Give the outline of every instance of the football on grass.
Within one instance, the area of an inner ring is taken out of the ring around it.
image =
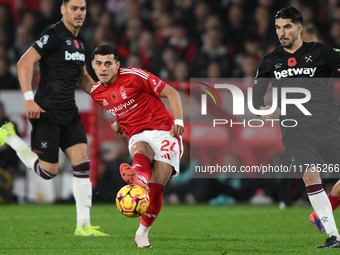
[[[119,211],[124,215],[128,217],[138,217],[145,213],[147,210],[149,206],[149,197],[148,192],[144,189],[137,185],[127,185],[122,188],[121,188],[117,194],[116,199],[116,204]]]

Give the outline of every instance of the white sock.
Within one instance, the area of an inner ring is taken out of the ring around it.
[[[21,139],[18,135],[14,134],[7,134],[5,138],[5,142],[15,150],[18,156],[25,165],[26,167],[30,169],[34,169],[34,164],[37,159],[38,159],[38,155],[31,150],[31,149],[26,142]]]
[[[77,221],[77,226],[80,228],[84,228],[90,225],[90,208],[92,204],[92,185],[89,178],[81,178],[73,177],[73,192],[76,203]]]
[[[151,227],[152,226],[148,227],[147,227],[143,225],[140,223],[140,225],[138,229],[137,230],[136,235],[140,235],[142,234],[148,236],[149,231]]]
[[[325,192],[325,191],[320,192],[320,193],[312,195],[308,195],[310,201],[314,209],[321,221],[325,229],[326,233],[330,236],[332,236],[332,235],[336,236],[339,241],[340,237],[334,218],[331,205],[329,200]]]

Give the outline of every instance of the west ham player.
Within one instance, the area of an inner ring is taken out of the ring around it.
[[[282,45],[264,57],[259,66],[253,90],[253,96],[254,108],[267,111],[271,106],[265,106],[263,98],[268,87],[268,80],[263,78],[270,78],[274,87],[298,87],[308,89],[311,94],[311,99],[303,105],[312,115],[310,116],[302,114],[300,110],[291,106],[287,107],[287,116],[280,116],[280,119],[295,119],[299,125],[290,128],[281,126],[283,143],[288,157],[295,162],[298,170],[303,170],[303,178],[309,199],[316,213],[320,218],[329,237],[324,244],[315,248],[340,248],[340,237],[333,216],[331,203],[324,190],[319,173],[314,166],[320,163],[321,158],[329,164],[340,164],[340,127],[338,117],[337,104],[333,98],[328,95],[327,80],[319,78],[329,77],[334,70],[340,67],[340,51],[320,43],[314,42],[305,43],[301,38],[303,18],[301,13],[293,7],[287,7],[278,11],[275,17],[276,33]],[[301,93],[289,93],[289,98],[301,98]],[[270,119],[272,114],[262,116],[263,120]],[[308,78],[306,83],[301,79],[296,80],[292,78]]]
[[[90,209],[92,202],[92,188],[89,176],[90,168],[90,161],[87,154],[87,138],[75,102],[75,89],[77,85],[89,93],[94,82],[85,69],[85,42],[79,31],[84,21],[86,14],[86,0],[64,0],[61,6],[62,20],[48,28],[28,51],[22,56],[17,65],[20,84],[25,99],[26,115],[30,120],[32,125],[31,142],[32,151],[26,143],[15,134],[12,123],[8,123],[0,128],[0,145],[7,143],[15,150],[20,158],[27,167],[35,171],[38,175],[47,180],[55,177],[58,172],[58,155],[59,147],[63,150],[71,162],[73,170],[73,192],[76,203],[77,221],[75,236],[109,236],[90,224]],[[41,77],[38,89],[34,97],[31,86],[33,65],[39,61],[40,67],[40,73]]]
[[[140,185],[149,190],[150,205],[147,211],[141,218],[140,226],[136,233],[135,242],[137,247],[151,247],[148,238],[148,233],[153,223],[161,210],[163,200],[162,196],[164,188],[170,177],[179,174],[179,161],[182,154],[182,143],[181,136],[184,131],[182,107],[180,96],[176,90],[157,77],[146,71],[138,68],[120,68],[118,51],[113,46],[103,45],[95,49],[92,56],[92,66],[100,81],[94,85],[91,91],[92,98],[114,117],[119,125],[114,126],[114,131],[119,134],[126,134],[129,140],[129,150],[133,160],[132,166],[123,163],[120,168],[121,175],[126,182]],[[174,118],[169,112],[158,97],[168,98]]]

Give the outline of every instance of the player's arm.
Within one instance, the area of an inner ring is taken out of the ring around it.
[[[270,114],[266,115],[262,115],[261,117],[263,120],[267,120],[272,119],[273,115],[274,114]],[[267,110],[271,108],[271,106],[269,105],[265,105],[267,106],[261,106],[260,105],[259,110]]]
[[[183,118],[183,112],[181,100],[180,96],[176,89],[167,84],[166,84],[164,88],[159,95],[161,97],[167,98],[169,101],[172,113],[174,118],[175,118],[175,122],[171,129],[170,134],[173,136],[182,135],[184,131]]]
[[[83,90],[88,94],[90,94],[91,90],[92,87],[95,83],[91,77],[88,73],[86,69],[86,66],[84,65],[78,81],[76,85]]]
[[[260,63],[257,72],[254,83],[252,97],[253,95],[253,105],[255,109],[264,110],[270,109],[272,107],[264,104],[264,97],[268,88],[269,83],[269,79],[266,70],[265,59],[263,59]],[[273,115],[274,114],[270,114],[268,115],[263,115],[260,117],[264,120],[271,119]]]
[[[124,135],[121,129],[121,127],[117,121],[114,121],[111,125],[111,127],[115,134],[119,136],[123,136]]]
[[[33,119],[36,118],[40,118],[40,113],[45,112],[34,100],[34,96],[32,90],[32,84],[34,64],[38,62],[41,58],[40,54],[31,46],[24,55],[20,59],[17,64],[18,74],[21,89],[24,95],[25,100],[26,116]]]
[[[328,67],[329,66],[332,69],[339,69],[340,67],[340,49],[334,48],[333,48],[330,46],[319,43],[320,47],[321,54],[320,54],[324,59],[324,61]]]

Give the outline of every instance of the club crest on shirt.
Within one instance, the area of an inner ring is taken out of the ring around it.
[[[120,93],[122,97],[122,99],[126,99],[127,97],[127,96],[126,92],[123,87],[120,87]]]
[[[312,55],[307,55],[309,56],[305,56],[305,59],[306,63],[311,62],[312,62]]]
[[[50,35],[43,35],[40,39],[36,41],[36,43],[40,48],[44,48],[42,47],[48,42],[49,36]]]
[[[117,102],[118,98],[115,92],[112,92],[110,96],[110,97],[113,102]]]

